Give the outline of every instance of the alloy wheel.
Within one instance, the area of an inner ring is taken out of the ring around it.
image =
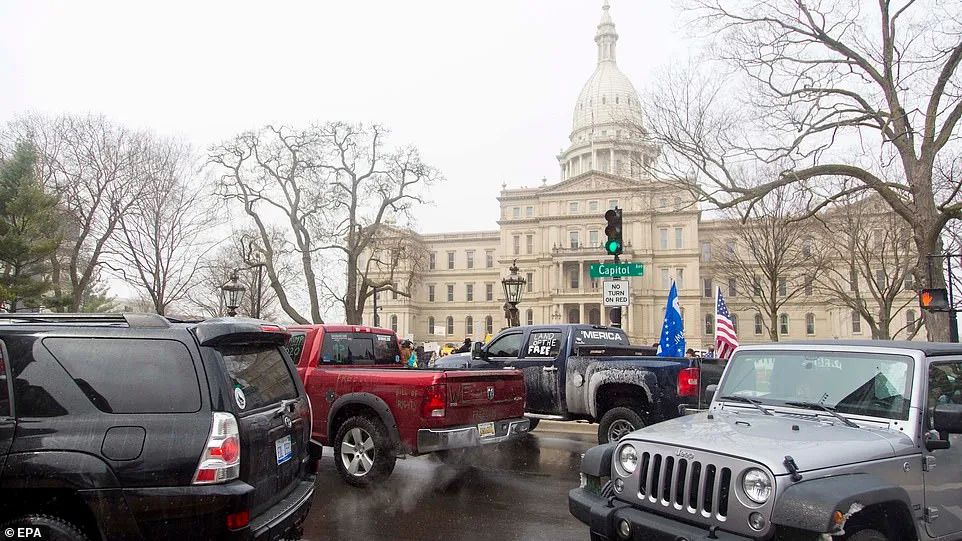
[[[609,442],[616,442],[629,433],[635,430],[634,426],[627,420],[620,419],[612,422],[608,429],[608,436]]]
[[[354,427],[346,433],[341,443],[340,452],[342,462],[346,471],[353,476],[362,477],[370,472],[374,464],[376,454],[374,440],[368,432],[358,427]]]

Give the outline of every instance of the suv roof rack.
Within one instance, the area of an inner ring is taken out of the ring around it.
[[[18,313],[0,313],[0,321],[7,321],[37,323],[124,323],[131,328],[170,328],[170,323],[165,317],[155,314],[137,313]]]

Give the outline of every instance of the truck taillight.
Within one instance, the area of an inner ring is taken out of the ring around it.
[[[699,368],[684,368],[678,373],[677,380],[677,389],[679,397],[698,397],[699,381]]]
[[[426,418],[431,417],[445,417],[445,409],[447,402],[446,384],[436,384],[428,387],[421,406],[421,415]]]
[[[214,412],[211,431],[200,460],[192,482],[194,484],[208,484],[221,483],[239,478],[240,455],[241,455],[239,430],[236,419],[232,414],[224,412]]]

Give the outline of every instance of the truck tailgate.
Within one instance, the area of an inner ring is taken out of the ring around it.
[[[448,412],[445,418],[447,423],[451,425],[470,424],[505,419],[522,417],[524,413],[525,386],[522,372],[518,370],[487,370],[479,371],[453,370],[444,372],[444,382],[447,386],[448,398]]]

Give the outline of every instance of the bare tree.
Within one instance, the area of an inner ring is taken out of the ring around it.
[[[831,262],[818,277],[818,289],[832,304],[852,310],[868,323],[874,339],[894,339],[904,332],[907,338],[914,337],[920,327],[895,324],[896,316],[917,300],[914,292],[906,295],[906,284],[914,284],[913,270],[917,260],[911,232],[907,224],[876,197],[860,198],[853,197],[820,215],[819,244]]]
[[[649,102],[651,136],[665,148],[665,162],[675,161],[673,179],[703,199],[726,208],[755,200],[777,187],[798,184],[810,190],[815,210],[853,193],[874,192],[910,226],[916,254],[914,275],[925,282],[926,255],[942,251],[942,231],[948,221],[962,216],[962,175],[936,175],[938,165],[951,168],[958,150],[958,124],[962,114],[962,9],[958,3],[918,0],[879,0],[871,10],[863,0],[818,1],[814,0],[691,0],[693,19],[716,38],[711,44],[718,60],[735,69],[726,76],[718,72],[700,77],[692,73],[667,83]],[[745,164],[754,161],[782,164],[783,174],[763,184],[745,183]],[[926,328],[931,339],[947,339],[945,315],[926,313]],[[838,190],[822,180],[843,177],[856,181],[847,190]],[[933,274],[933,286],[945,285],[941,269]],[[734,88],[741,99],[732,98]]]
[[[239,202],[260,233],[271,284],[284,311],[296,322],[321,322],[322,305],[326,298],[335,298],[343,309],[346,322],[360,324],[365,303],[377,288],[410,295],[392,276],[380,283],[372,280],[362,259],[369,250],[380,251],[382,224],[410,220],[412,205],[423,201],[419,192],[441,178],[436,170],[422,162],[416,149],[410,146],[390,151],[385,146],[386,130],[378,125],[366,126],[336,122],[317,125],[301,130],[269,126],[258,132],[245,133],[211,150],[211,162],[221,169],[221,193],[226,199]],[[279,260],[277,244],[269,232],[273,216],[284,222],[285,240],[300,261],[310,314],[303,316],[291,301],[273,266]],[[346,279],[333,281],[317,272],[319,264],[339,262]],[[400,256],[410,257],[412,253],[393,250],[394,255],[378,255],[368,260],[379,266],[390,261],[401,262]]]
[[[111,268],[133,286],[149,301],[157,314],[164,315],[175,305],[186,299],[189,291],[197,284],[199,271],[203,264],[202,254],[212,245],[206,235],[216,220],[216,213],[208,202],[204,192],[190,183],[193,165],[189,147],[172,141],[156,141],[150,148],[149,159],[155,163],[149,168],[153,177],[140,179],[150,186],[120,218],[115,260],[117,264]]]
[[[93,286],[108,254],[122,217],[129,212],[145,193],[148,185],[145,179],[156,176],[155,163],[147,158],[151,139],[147,134],[134,132],[110,122],[101,116],[76,116],[67,115],[55,118],[24,117],[12,124],[9,131],[33,143],[38,152],[43,183],[59,196],[65,222],[65,244],[51,260],[51,273],[55,296],[61,299],[63,307],[71,311],[81,311],[89,289]]]
[[[759,313],[772,341],[779,340],[779,317],[787,304],[798,301],[803,295],[812,295],[814,281],[822,270],[822,260],[814,242],[815,231],[810,220],[802,219],[804,207],[800,206],[799,196],[782,187],[756,201],[747,209],[734,209],[729,215],[730,236],[723,238],[712,252],[718,254],[712,270],[719,277],[724,277],[736,291],[729,291],[729,304],[744,298]]]
[[[400,236],[381,226],[388,223],[399,224],[413,220],[412,211],[416,205],[425,203],[422,193],[442,178],[436,169],[422,162],[418,150],[411,145],[388,151],[383,144],[387,131],[379,125],[366,126],[335,122],[321,127],[333,158],[321,167],[331,174],[331,183],[335,208],[327,227],[328,248],[340,253],[347,275],[341,299],[346,321],[351,324],[361,324],[366,301],[380,290],[392,291],[402,296],[410,296],[410,289],[397,282],[394,276],[384,276],[384,265],[398,263],[407,258],[409,268],[417,266],[424,257],[410,237]],[[377,266],[362,265],[362,258],[366,254]],[[377,270],[380,282],[373,279],[372,270]]]

